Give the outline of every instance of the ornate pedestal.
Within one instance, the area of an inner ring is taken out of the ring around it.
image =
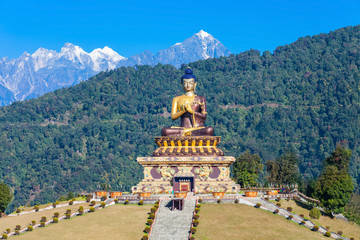
[[[230,167],[236,158],[229,156],[223,156],[223,152],[216,147],[220,141],[220,137],[210,136],[184,136],[182,137],[156,137],[155,141],[159,147],[153,153],[151,157],[138,157],[137,160],[144,168],[144,179],[136,186],[132,188],[133,193],[145,192],[160,193],[168,193],[182,191],[191,191],[197,193],[204,193],[219,192],[236,193],[239,189],[239,185],[230,179]]]

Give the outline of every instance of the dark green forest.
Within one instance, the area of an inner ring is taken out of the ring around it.
[[[291,44],[276,48],[273,53],[251,50],[227,57],[203,60],[189,64],[198,79],[197,94],[206,96],[208,107],[208,117],[206,125],[215,127],[215,135],[223,137],[219,147],[228,155],[239,156],[246,151],[260,156],[263,164],[278,157],[290,149],[294,150],[299,158],[299,169],[304,182],[319,176],[323,168],[322,163],[334,150],[338,143],[352,150],[350,173],[357,189],[360,183],[360,126],[360,97],[360,26],[343,28],[329,33],[303,37]],[[61,89],[32,100],[17,102],[0,109],[0,178],[14,190],[15,197],[10,208],[21,205],[49,202],[69,192],[93,191],[101,184],[109,184],[113,190],[128,190],[142,178],[142,170],[135,157],[149,155],[156,148],[152,137],[160,135],[160,129],[165,126],[178,125],[178,122],[172,122],[169,116],[172,98],[182,93],[180,79],[187,65],[178,70],[174,66],[160,64],[154,67],[147,66],[125,67],[101,73],[73,87]]]

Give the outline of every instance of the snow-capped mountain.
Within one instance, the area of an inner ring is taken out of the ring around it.
[[[184,63],[188,63],[203,59],[225,56],[227,56],[231,53],[223,44],[208,33],[202,30],[200,32],[185,40],[181,43],[177,43],[166,49],[158,51],[154,56],[149,50],[142,53],[131,57],[129,57],[127,61],[119,62],[123,66],[131,66],[136,64],[143,65],[145,64],[150,65],[155,65],[159,63],[166,64],[170,64],[178,68]]]
[[[61,49],[59,53],[53,50],[49,50],[44,48],[40,48],[32,54],[25,53],[17,59],[0,58],[0,106],[8,105],[15,101],[37,97],[45,93],[64,87],[73,85],[87,79],[101,71],[112,69],[122,66],[144,65],[169,64],[179,67],[184,63],[189,63],[197,60],[230,55],[230,51],[223,46],[220,42],[211,35],[202,30],[188,39],[181,43],[177,43],[167,49],[158,51],[155,55],[149,51],[144,52],[127,58],[123,57],[107,46],[102,49],[98,48],[89,53],[85,51],[80,47],[67,42]]]

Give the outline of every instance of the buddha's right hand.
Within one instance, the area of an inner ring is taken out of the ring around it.
[[[192,105],[188,103],[186,104],[185,105],[186,111],[192,114],[194,113],[194,111],[191,106]]]

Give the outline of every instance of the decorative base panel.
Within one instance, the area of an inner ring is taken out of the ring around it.
[[[167,156],[169,157],[140,157],[136,159],[144,168],[144,179],[136,186],[132,188],[133,193],[145,192],[160,193],[171,193],[174,191],[193,191],[196,193],[205,193],[218,192],[235,193],[239,190],[240,186],[230,179],[230,166],[235,160],[235,158],[230,156],[213,156],[173,157]]]

